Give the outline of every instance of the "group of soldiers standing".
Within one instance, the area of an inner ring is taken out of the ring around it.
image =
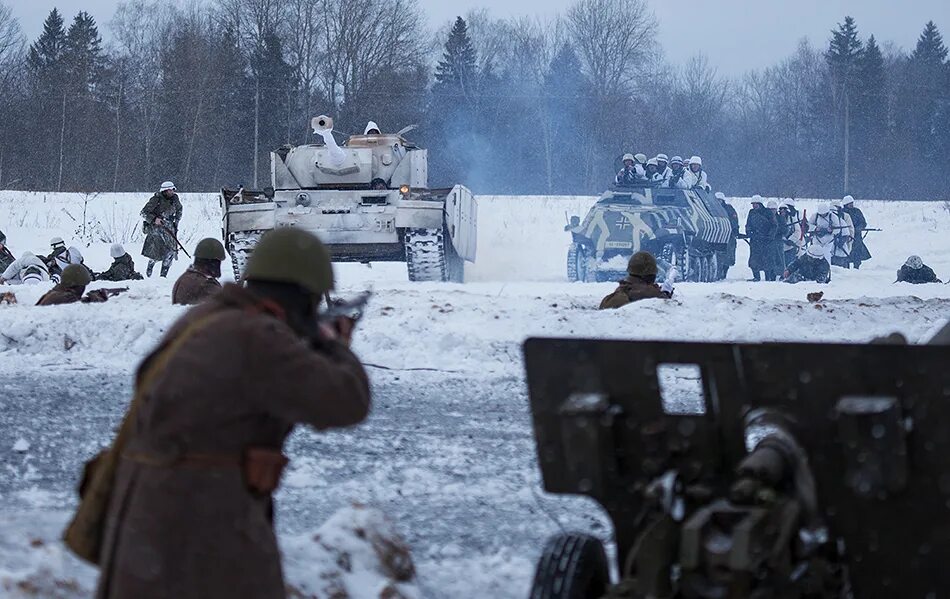
[[[38,256],[26,250],[17,259],[6,245],[6,236],[0,231],[0,284],[19,285],[33,285],[51,281],[55,283],[53,289],[41,297],[37,305],[54,305],[78,302],[103,302],[121,290],[98,289],[84,294],[86,287],[93,281],[115,281],[140,280],[144,277],[136,271],[134,261],[121,244],[112,244],[110,251],[113,262],[107,270],[97,274],[87,266],[80,250],[74,246],[67,246],[63,238],[55,237],[51,240],[51,253],[46,256]],[[179,224],[183,209],[174,184],[166,180],[157,193],[151,197],[141,212],[145,237],[142,253],[148,260],[145,276],[152,277],[156,263],[161,263],[160,276],[167,277],[171,265],[183,248],[177,238]],[[220,289],[221,265],[227,256],[222,242],[209,237],[200,241],[195,248],[194,262],[175,283],[172,294],[172,303],[189,305],[199,303]]]
[[[863,212],[854,205],[854,198],[849,195],[842,200],[829,203],[823,202],[813,214],[800,213],[790,201],[780,205],[774,201],[764,202],[760,196],[752,197],[752,208],[747,217],[745,234],[737,236],[747,240],[750,246],[749,266],[753,274],[753,281],[769,281],[782,280],[793,283],[805,280],[827,283],[831,277],[830,265],[846,268],[858,268],[871,257],[864,240],[865,232],[869,230]]]
[[[647,159],[646,155],[641,153],[633,154],[628,153],[623,156],[623,168],[616,174],[615,181],[616,186],[650,186],[680,189],[702,189],[707,191],[711,190],[704,167],[701,156],[693,156],[687,163],[679,156],[675,156],[671,159],[665,154],[659,154],[653,158]]]

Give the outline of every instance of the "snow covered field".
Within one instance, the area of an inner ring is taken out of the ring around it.
[[[547,497],[540,491],[519,347],[531,335],[690,340],[744,340],[864,341],[897,330],[920,342],[950,314],[950,286],[892,284],[896,269],[915,252],[944,279],[950,278],[950,202],[862,202],[870,226],[886,229],[867,238],[874,259],[859,271],[834,270],[832,285],[748,283],[747,246],[740,242],[739,265],[723,283],[679,285],[673,302],[649,301],[604,314],[593,309],[613,285],[566,283],[564,213],[583,215],[595,198],[547,197],[480,197],[479,202],[479,259],[467,267],[468,285],[407,283],[404,264],[338,265],[339,295],[348,296],[371,285],[375,293],[354,347],[369,368],[377,400],[373,414],[361,428],[327,434],[297,433],[287,451],[293,461],[278,499],[278,526],[291,563],[290,578],[298,581],[311,554],[304,540],[330,515],[353,500],[378,506],[391,515],[412,546],[424,597],[524,597],[544,538],[562,526],[610,536],[604,518],[589,501]],[[31,596],[17,583],[58,577],[62,584],[40,596],[85,597],[94,583],[94,572],[65,554],[55,538],[74,504],[74,486],[81,462],[108,438],[128,399],[132,369],[183,309],[169,305],[171,281],[131,282],[130,292],[105,304],[36,308],[31,306],[45,289],[15,289],[20,304],[0,307],[0,519],[10,524],[0,532],[0,595]],[[136,258],[141,240],[137,214],[149,194],[56,194],[0,192],[0,225],[13,251],[46,252],[49,237],[59,235],[81,247],[93,270],[107,268],[109,243],[120,240]],[[203,236],[220,234],[215,195],[184,195],[183,241],[190,247]],[[805,301],[806,293],[821,289],[826,293],[820,308]],[[747,200],[734,200],[744,224]],[[816,202],[800,201],[798,207],[813,210]],[[172,274],[187,267],[178,261]]]

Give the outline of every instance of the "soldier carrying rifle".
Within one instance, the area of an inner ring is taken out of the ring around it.
[[[159,192],[153,195],[141,212],[143,220],[143,227],[146,237],[143,247],[142,255],[149,259],[147,266],[146,276],[151,278],[156,261],[161,263],[160,277],[166,277],[172,262],[176,257],[180,244],[177,238],[179,224],[183,209],[174,184],[170,180],[161,184]]]

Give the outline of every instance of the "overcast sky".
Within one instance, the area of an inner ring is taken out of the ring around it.
[[[881,42],[891,41],[908,49],[913,47],[926,21],[934,20],[950,44],[950,0],[649,0],[660,24],[659,41],[670,61],[678,64],[699,52],[707,54],[711,62],[725,75],[740,75],[748,70],[771,65],[792,53],[801,37],[809,37],[813,42],[824,45],[831,29],[847,15],[855,16],[863,38],[873,33]],[[483,7],[500,17],[527,15],[552,17],[566,9],[574,0],[418,0],[434,27],[471,8]],[[40,32],[42,20],[55,5],[70,19],[79,10],[90,11],[101,25],[107,25],[119,0],[5,0],[13,9],[31,40]]]

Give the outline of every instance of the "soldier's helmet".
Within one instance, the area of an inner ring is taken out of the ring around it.
[[[114,243],[110,248],[110,256],[114,259],[124,256],[126,252],[123,246],[118,243]]]
[[[86,287],[91,281],[91,277],[87,269],[77,264],[73,264],[66,267],[62,272],[60,279],[61,286],[70,287]]]
[[[274,229],[265,234],[255,248],[248,262],[244,275],[244,280],[252,280],[294,284],[315,295],[321,295],[334,288],[334,276],[329,252],[324,244],[313,234],[293,227]]]
[[[199,241],[195,249],[194,254],[195,259],[202,259],[222,261],[226,260],[226,255],[224,247],[221,242],[213,238],[206,238]]]
[[[656,260],[653,255],[648,252],[641,251],[634,254],[629,260],[627,270],[629,275],[638,276],[655,276],[658,271]]]
[[[169,190],[173,191],[177,190],[175,184],[171,181],[166,181],[161,184],[160,188],[160,192],[169,191]]]
[[[919,269],[923,267],[923,261],[919,256],[915,255],[911,255],[904,264],[907,266],[915,270]]]
[[[622,160],[624,163],[628,161],[634,162],[636,157],[632,154],[628,153],[623,155]]]
[[[642,153],[638,153],[634,155],[635,160],[642,165],[643,163],[644,165],[647,161],[647,156]]]

